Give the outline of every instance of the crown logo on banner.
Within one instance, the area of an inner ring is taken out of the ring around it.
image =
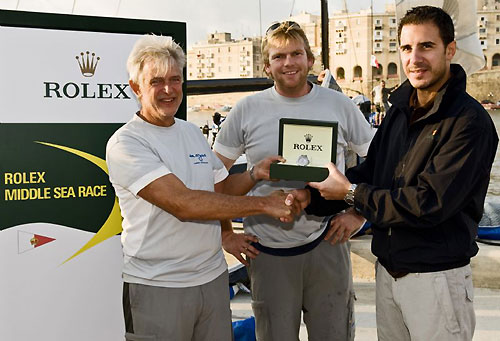
[[[305,134],[304,137],[305,137],[305,141],[308,143],[310,143],[313,137],[313,135],[309,134]]]
[[[82,52],[81,51],[80,56],[76,56],[82,75],[86,77],[92,77],[95,73],[96,68],[99,60],[100,60],[100,57],[95,57],[95,53],[91,53],[87,50],[86,53]]]

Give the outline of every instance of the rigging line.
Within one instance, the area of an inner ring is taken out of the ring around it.
[[[354,52],[354,56],[355,66],[359,66],[356,49],[355,47],[353,34],[351,24],[351,19],[349,16],[349,12],[348,12],[346,0],[343,0],[343,3],[346,14],[346,19],[349,32],[350,36],[350,40],[352,48],[352,49]],[[363,85],[364,84],[360,83],[362,92],[364,92]],[[354,75],[353,73],[353,77],[354,79]]]
[[[74,12],[76,4],[76,0],[73,0],[72,10],[71,13],[74,14]]]
[[[119,0],[118,3],[118,5],[115,13],[115,17],[119,16],[118,15],[121,4],[121,0]]]
[[[295,1],[296,0],[292,0],[292,5],[290,13],[289,17],[290,15],[290,18],[293,14],[293,12]]]
[[[20,2],[20,0],[17,0],[16,11],[18,9]]]
[[[262,39],[262,13],[261,4],[261,0],[259,0],[259,34],[261,35],[259,35]]]

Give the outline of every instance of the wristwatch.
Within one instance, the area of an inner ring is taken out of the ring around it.
[[[344,197],[344,200],[348,205],[353,206],[354,204],[354,193],[357,186],[356,184],[351,184],[349,189],[347,193]]]
[[[255,167],[253,164],[252,166],[249,170],[249,175],[250,177],[253,182],[259,182],[260,180],[261,179],[256,179],[254,173],[254,167]]]

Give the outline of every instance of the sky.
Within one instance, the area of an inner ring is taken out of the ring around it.
[[[285,20],[290,14],[295,15],[303,11],[319,15],[321,10],[321,0],[158,0],[0,0],[0,9],[19,10],[28,11],[100,16],[148,19],[186,22],[188,47],[201,40],[205,40],[208,33],[219,32],[231,32],[233,38],[259,36],[272,22]],[[361,9],[368,9],[373,1],[374,12],[384,12],[385,2],[394,2],[390,0],[328,0],[330,17],[335,10],[341,10],[346,2],[348,12],[355,12]],[[259,4],[261,11],[261,21],[259,17]],[[262,22],[262,29],[258,28]]]

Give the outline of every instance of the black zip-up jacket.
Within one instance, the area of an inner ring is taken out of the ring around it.
[[[418,272],[429,272],[447,270],[468,264],[471,258],[479,251],[475,240],[489,182],[491,168],[498,143],[498,137],[490,117],[478,102],[465,92],[466,76],[461,66],[451,64],[452,75],[445,88],[437,94],[432,109],[425,115],[409,125],[411,110],[408,102],[415,88],[407,81],[391,95],[392,106],[372,141],[365,162],[348,170],[346,174],[351,183],[358,184],[355,194],[355,207],[373,226],[372,251],[382,265],[391,271]],[[344,206],[339,202],[321,200],[313,191],[313,201],[307,209],[309,213],[327,214]]]

